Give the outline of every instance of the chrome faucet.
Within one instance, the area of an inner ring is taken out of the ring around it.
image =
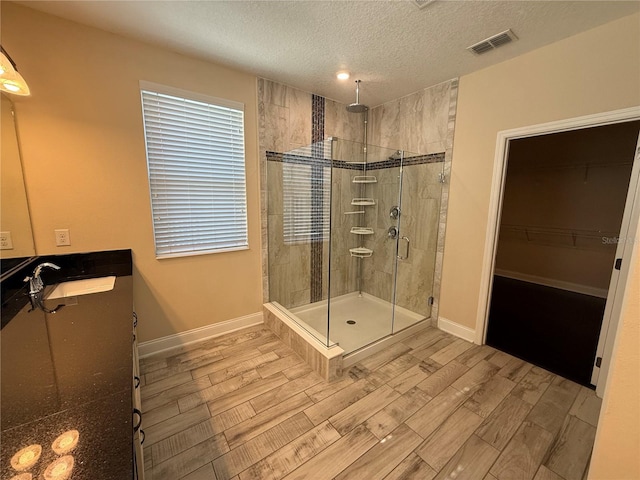
[[[29,282],[29,294],[32,308],[28,311],[30,312],[38,308],[47,313],[54,313],[65,305],[59,305],[55,308],[51,310],[46,308],[43,303],[43,295],[44,285],[40,276],[41,272],[44,268],[50,268],[56,270],[60,270],[60,267],[52,263],[46,262],[38,265],[34,270],[32,276],[27,276],[24,280],[25,282]]]

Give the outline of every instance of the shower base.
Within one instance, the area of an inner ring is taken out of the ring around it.
[[[274,301],[263,305],[263,317],[265,325],[275,333],[281,340],[301,357],[307,364],[327,381],[332,381],[341,377],[344,369],[379,351],[416,334],[431,325],[432,320],[400,307],[396,307],[395,327],[391,335],[391,304],[370,295],[353,293],[332,299],[332,325],[330,334],[331,340],[328,347],[326,337],[319,332],[326,331],[327,305],[326,301],[295,308],[296,314]],[[356,324],[346,323],[350,320]],[[345,345],[348,351],[340,345]]]
[[[338,297],[332,298],[330,308],[330,343],[339,345],[347,355],[392,334],[412,326],[425,319],[424,316],[399,306],[395,307],[393,326],[391,320],[394,305],[386,301],[366,293],[353,292]],[[326,339],[327,311],[327,301],[325,300],[289,310],[297,320],[302,322],[301,326],[325,343]]]

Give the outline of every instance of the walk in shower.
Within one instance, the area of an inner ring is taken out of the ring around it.
[[[444,153],[424,154],[379,147],[337,138],[330,138],[310,145],[285,152],[267,152],[268,274],[269,301],[326,347],[338,345],[348,354],[430,318],[432,305],[444,161]]]

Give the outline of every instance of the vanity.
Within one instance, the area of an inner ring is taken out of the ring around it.
[[[142,478],[141,444],[143,440],[139,399],[140,384],[137,361],[136,328],[137,321],[133,312],[131,250],[120,250],[85,254],[51,255],[30,258],[2,277],[1,381],[1,425],[0,478],[10,479],[19,474],[28,473],[35,479],[84,479],[117,480]],[[46,311],[57,309],[54,314],[32,308],[25,276],[30,276],[36,266],[48,261],[59,266],[60,270],[43,269],[41,276],[45,286],[43,303]],[[57,298],[47,299],[57,284],[69,280],[101,278],[115,276],[112,289],[98,292],[72,290],[56,294]]]

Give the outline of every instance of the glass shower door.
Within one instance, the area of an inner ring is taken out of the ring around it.
[[[400,331],[422,320],[431,316],[434,294],[434,275],[436,262],[443,174],[443,160],[442,156],[419,155],[404,151],[402,174],[402,187],[401,206],[402,216],[399,237],[398,254],[396,258],[395,303],[393,333]]]
[[[398,234],[400,227],[401,155],[397,150],[368,146],[365,152],[363,144],[340,140],[335,143],[332,166],[332,198],[331,263],[329,293],[329,336],[348,353],[363,347],[393,332],[395,261],[398,250]]]

